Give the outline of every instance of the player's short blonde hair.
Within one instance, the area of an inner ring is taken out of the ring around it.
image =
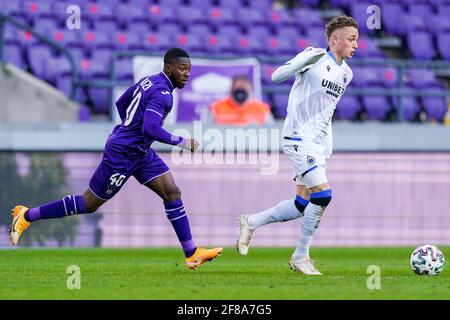
[[[335,30],[346,27],[354,27],[358,30],[358,24],[356,20],[350,16],[342,15],[343,16],[338,16],[331,19],[329,23],[326,26],[326,35],[328,40],[330,39],[331,35]]]

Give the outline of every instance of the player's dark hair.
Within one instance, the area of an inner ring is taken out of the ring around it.
[[[190,57],[187,52],[182,49],[178,48],[171,48],[165,53],[164,58],[164,64],[171,64],[177,60],[179,58],[190,58]]]
[[[342,15],[343,16],[338,16],[331,19],[331,20],[326,26],[326,33],[327,39],[330,39],[331,35],[335,30],[340,29],[346,27],[354,27],[358,30],[358,24],[356,20],[350,16]]]

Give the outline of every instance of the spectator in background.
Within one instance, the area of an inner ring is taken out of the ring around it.
[[[230,96],[224,99],[212,103],[211,108],[214,123],[221,125],[248,125],[257,124],[262,125],[272,121],[273,119],[270,109],[270,106],[265,102],[251,98],[252,90],[252,84],[246,76],[240,76],[233,77],[231,88]]]

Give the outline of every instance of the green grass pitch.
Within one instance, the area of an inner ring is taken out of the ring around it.
[[[414,247],[363,248],[312,248],[311,254],[323,276],[305,276],[294,272],[287,267],[293,248],[251,248],[248,257],[239,256],[234,248],[225,248],[223,255],[193,272],[185,267],[181,250],[177,248],[133,249],[36,249],[0,250],[0,299],[167,299],[171,300],[212,299],[228,299],[232,300],[249,299],[275,300],[328,299],[450,299],[450,268],[447,264],[439,276],[417,276],[410,270],[409,257]],[[80,290],[67,289],[67,268],[71,265],[78,265],[81,271]],[[367,282],[371,274],[366,273],[369,265],[379,265],[381,273],[381,289],[368,290]],[[450,247],[440,247],[448,259],[450,255]]]

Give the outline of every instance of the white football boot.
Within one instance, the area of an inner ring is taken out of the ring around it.
[[[292,257],[289,263],[290,268],[294,270],[302,273],[308,275],[321,275],[321,274],[314,264],[314,261],[309,258],[305,258],[294,260]]]
[[[244,256],[248,254],[249,246],[250,241],[253,235],[253,229],[252,231],[248,222],[248,215],[241,215],[238,219],[240,227],[240,234],[236,244],[236,247],[239,253]]]

